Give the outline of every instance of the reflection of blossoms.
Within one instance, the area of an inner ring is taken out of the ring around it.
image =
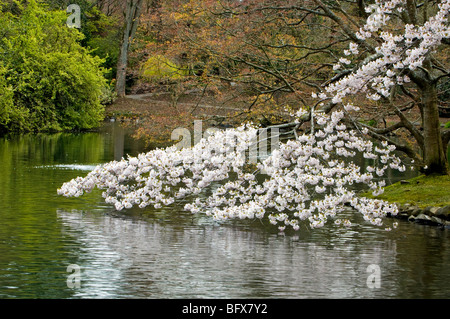
[[[256,178],[254,174],[249,172],[245,155],[257,135],[258,129],[249,125],[217,132],[202,140],[191,148],[178,150],[174,147],[153,150],[147,153],[98,166],[84,178],[76,178],[64,184],[58,191],[61,196],[79,196],[95,187],[102,189],[105,202],[114,205],[118,211],[136,206],[143,208],[150,205],[157,208],[163,205],[169,205],[183,198],[189,200],[184,208],[193,213],[203,213],[217,220],[268,218],[271,224],[277,225],[282,229],[289,227],[299,231],[301,221],[307,221],[312,229],[324,226],[328,219],[338,219],[347,204],[363,214],[365,220],[375,225],[381,225],[381,218],[388,214],[397,214],[397,207],[384,201],[357,197],[350,186],[356,184],[366,185],[375,194],[382,193],[384,181],[377,182],[378,175],[383,175],[388,166],[400,168],[400,160],[392,154],[394,148],[387,144],[376,145],[357,136],[356,132],[348,130],[342,122],[344,112],[334,112],[329,115],[320,114],[316,119],[317,130],[311,135],[302,135],[281,145],[265,160],[257,165],[261,178]],[[350,160],[358,151],[375,162],[364,171]],[[207,188],[212,193],[206,197],[195,196]],[[351,222],[343,220],[340,224],[348,227]]]

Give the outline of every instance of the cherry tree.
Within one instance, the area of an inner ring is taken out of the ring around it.
[[[403,127],[415,138],[422,152],[422,157],[415,153],[412,148],[405,145],[401,145],[385,137],[383,139],[395,144],[413,158],[419,159],[423,163],[425,173],[449,174],[446,152],[450,131],[441,132],[439,118],[437,90],[437,84],[440,80],[449,76],[449,71],[437,58],[436,50],[443,44],[447,45],[450,34],[449,22],[450,1],[445,0],[438,3],[436,13],[428,18],[428,1],[424,2],[425,7],[422,16],[423,24],[419,23],[418,7],[415,1],[405,0],[393,0],[391,1],[377,1],[366,9],[369,14],[366,24],[355,33],[355,42],[351,42],[348,49],[344,52],[346,56],[350,57],[359,55],[359,49],[369,48],[374,54],[352,69],[351,73],[332,83],[326,87],[322,97],[330,98],[333,105],[342,103],[347,96],[362,92],[366,94],[367,98],[374,101],[383,100],[399,119],[397,123],[382,129],[374,129],[367,127],[372,136],[378,137],[384,133],[392,132]],[[420,111],[422,132],[405,116],[406,112],[412,109],[416,104]],[[414,100],[402,106],[396,105],[396,90],[402,90]],[[382,29],[389,25],[390,20],[401,16],[402,25],[399,32],[390,28]],[[343,56],[333,68],[337,70],[351,63],[351,59]],[[376,34],[377,46],[370,46],[370,40]],[[405,85],[410,82],[414,84],[415,88]]]
[[[196,52],[196,56],[208,56],[211,64],[220,66],[222,71],[219,75],[209,74],[210,78],[220,78],[250,86],[257,96],[248,103],[255,110],[255,105],[265,103],[280,114],[271,98],[292,95],[296,105],[308,108],[318,108],[326,112],[353,103],[359,107],[359,111],[347,112],[347,120],[358,129],[367,128],[371,137],[394,145],[412,159],[426,173],[448,174],[447,147],[450,137],[450,130],[442,127],[439,118],[439,89],[449,80],[448,55],[448,0],[419,2],[414,0],[372,1],[347,2],[319,0],[302,1],[290,0],[199,1],[191,0],[181,7],[176,24],[185,28],[179,28],[168,46],[172,48],[172,52]],[[303,122],[308,123],[310,117],[305,117]],[[314,92],[311,100],[311,87]],[[262,111],[267,114],[271,109]]]
[[[234,219],[267,219],[282,230],[288,227],[298,231],[303,223],[312,228],[322,227],[330,220],[336,224],[347,226],[352,224],[343,214],[347,205],[363,215],[364,221],[390,229],[382,217],[397,214],[397,205],[380,200],[362,196],[355,191],[355,185],[365,185],[375,195],[382,193],[385,183],[382,177],[388,169],[406,170],[405,166],[395,154],[396,145],[387,141],[376,143],[366,138],[378,132],[368,127],[362,127],[351,120],[351,114],[358,112],[359,107],[345,102],[348,97],[363,91],[369,99],[376,100],[390,97],[394,86],[431,77],[427,64],[433,50],[449,37],[448,18],[450,0],[440,2],[435,15],[429,18],[422,26],[406,24],[401,35],[380,31],[388,22],[392,15],[408,10],[409,1],[399,0],[377,1],[369,8],[366,23],[356,34],[336,66],[336,70],[349,64],[350,57],[369,47],[369,40],[375,33],[382,39],[374,49],[375,55],[354,67],[352,71],[327,85],[323,91],[312,93],[317,100],[317,107],[302,108],[293,115],[296,129],[306,121],[311,124],[308,131],[298,135],[295,129],[295,138],[273,147],[269,157],[257,163],[249,161],[251,150],[261,142],[262,132],[258,126],[248,123],[234,129],[216,130],[193,146],[180,149],[176,146],[154,150],[140,155],[100,165],[84,177],[78,177],[62,185],[57,194],[69,197],[77,197],[96,188],[102,189],[105,202],[120,210],[136,206],[143,208],[150,206],[157,208],[183,201],[185,209],[195,214],[205,214],[219,221]],[[435,172],[442,164],[439,154],[424,153],[424,160]],[[357,166],[353,159],[357,154],[361,154],[372,163],[365,168]],[[437,112],[436,101],[430,104],[425,100],[422,108],[424,113],[431,107]],[[424,142],[431,143],[431,139],[426,137],[430,128],[424,123]],[[440,67],[440,77],[446,72]],[[209,192],[204,196],[198,196],[203,192]],[[322,1],[314,1],[321,6]]]

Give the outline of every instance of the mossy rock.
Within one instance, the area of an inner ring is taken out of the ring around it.
[[[450,220],[450,205],[448,205],[446,206],[441,208],[435,213],[436,217],[447,220]]]

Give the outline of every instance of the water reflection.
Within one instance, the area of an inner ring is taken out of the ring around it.
[[[189,223],[190,217],[169,217],[164,222],[156,216],[139,219],[124,216],[100,215],[77,211],[58,211],[58,217],[61,221],[64,233],[74,238],[73,249],[77,250],[80,257],[77,261],[83,270],[81,287],[73,297],[156,298],[340,298],[408,297],[410,293],[402,288],[402,273],[411,271],[411,266],[416,270],[416,266],[405,264],[405,270],[399,267],[403,259],[398,251],[398,242],[404,235],[390,233],[392,237],[376,231],[369,225],[356,230],[335,229],[326,233],[306,233],[295,236],[282,236],[262,229],[250,231],[244,227],[229,225],[216,226],[195,221]],[[382,271],[382,289],[370,289],[367,285],[367,267],[372,264],[379,265]],[[443,275],[448,281],[450,273],[438,265],[445,261],[437,258],[438,264],[429,265],[444,271]],[[449,291],[435,291],[436,295],[445,295]],[[418,250],[412,258],[416,258],[424,251]],[[415,291],[412,295],[421,296],[421,291]],[[448,246],[443,252],[448,259]],[[404,224],[402,228],[408,228],[410,224]],[[430,282],[418,286],[427,287]]]

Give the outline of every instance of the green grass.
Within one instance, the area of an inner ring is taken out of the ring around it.
[[[428,206],[435,206],[440,207],[450,205],[450,176],[436,176],[438,175],[426,176],[422,175],[408,180],[409,184],[402,184],[398,182],[389,186],[385,187],[384,193],[375,197],[368,193],[363,194],[365,197],[381,199],[393,203],[397,203],[402,205],[407,203],[418,206],[420,208],[424,208]]]

